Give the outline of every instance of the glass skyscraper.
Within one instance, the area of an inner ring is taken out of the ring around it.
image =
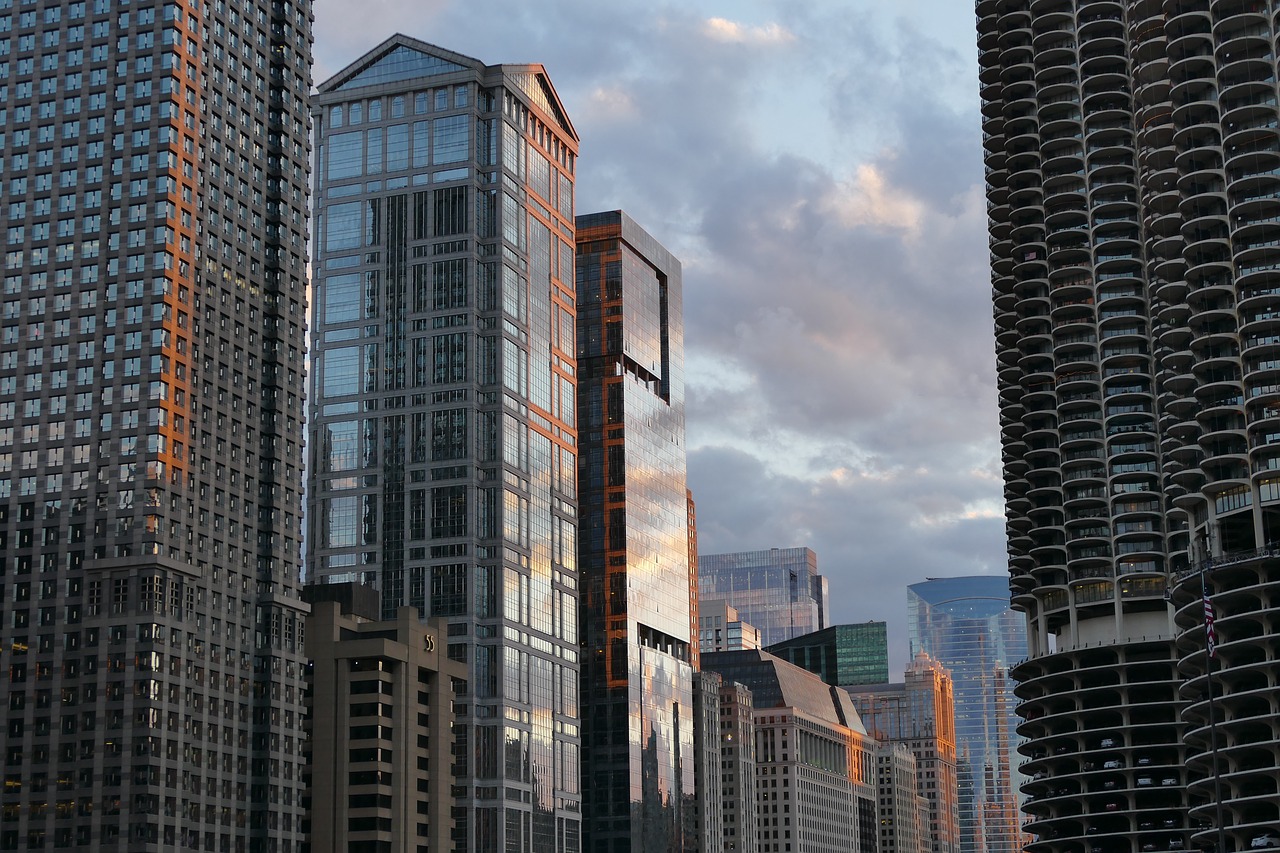
[[[1007,580],[1001,576],[969,576],[934,579],[908,586],[908,624],[911,654],[924,652],[948,668],[952,676],[954,701],[961,853],[1014,853],[1022,847],[1016,782],[1014,778],[1017,721],[1013,685],[1007,669],[1027,656],[1025,621],[1009,605]]]
[[[541,65],[493,65],[396,34],[321,85],[313,107],[317,136],[314,336],[309,571],[316,582],[359,580],[379,588],[384,619],[404,604],[445,622],[449,657],[468,663],[467,692],[457,700],[455,842],[459,850],[578,850],[580,837],[578,694],[575,329],[573,180],[578,137]]]
[[[818,574],[816,553],[804,547],[718,554],[703,554],[698,557],[699,596],[703,599],[723,599],[738,611],[741,619],[760,629],[762,643],[766,646],[825,628],[830,624],[826,578]]]
[[[881,620],[862,623],[837,625],[777,643],[766,648],[768,652],[817,674],[827,683],[836,686],[886,683],[889,679],[887,648],[887,624]]]
[[[592,853],[677,852],[697,847],[700,836],[696,820],[693,685],[688,491],[686,487],[681,265],[678,260],[624,213],[615,211],[577,217],[578,404],[581,537],[579,543],[583,645],[582,679],[584,848]]]
[[[6,708],[0,848],[297,850],[302,838],[302,613],[299,582],[308,173],[311,6],[306,0],[128,3],[115,0],[0,2],[0,197],[5,243],[0,369],[0,629],[0,705]]]

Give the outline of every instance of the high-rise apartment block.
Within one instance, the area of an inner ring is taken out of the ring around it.
[[[350,850],[403,852],[452,849],[454,687],[465,680],[466,664],[448,658],[443,620],[421,621],[416,609],[404,606],[393,620],[382,620],[380,598],[374,589],[353,584],[311,585],[308,590],[313,610],[307,621],[307,651],[312,663],[309,681],[308,837],[312,853],[345,853]]]
[[[311,4],[305,0],[130,3],[101,0],[0,4],[0,208],[4,224],[3,330],[0,334],[0,664],[9,675],[0,686],[0,705],[6,708],[0,849],[83,848],[296,851],[302,839],[303,604],[298,600],[306,286]]]
[[[577,338],[580,518],[579,567],[581,582],[583,765],[583,848],[591,853],[682,850],[697,844],[691,601],[688,526],[691,508],[685,475],[682,295],[680,262],[621,210],[577,217]]]
[[[1010,607],[1007,578],[999,576],[969,576],[932,579],[907,587],[909,640],[912,653],[924,653],[944,665],[951,674],[955,713],[955,739],[958,763],[961,852],[966,853],[1017,853],[1025,842],[1018,811],[1017,772],[1016,700],[1008,669],[1027,656],[1025,619]]]
[[[884,743],[902,743],[910,749],[916,760],[918,792],[928,800],[927,847],[935,853],[959,853],[961,838],[958,807],[958,781],[952,681],[947,669],[921,652],[907,668],[902,683],[850,686],[845,688],[871,736]]]
[[[767,651],[818,675],[830,685],[882,684],[888,681],[887,623],[880,621],[870,621],[863,623],[836,625],[767,646]]]
[[[1280,386],[1273,366],[1280,279],[1276,68],[1277,2],[1270,0],[1111,3],[1106,0],[979,0],[976,6],[1012,604],[1027,616],[1030,659],[1013,668],[1023,723],[1028,825],[1047,853],[1087,847],[1091,836],[1121,839],[1126,848],[1188,846],[1242,849],[1277,825],[1275,719],[1258,729],[1253,666],[1271,654],[1277,627],[1264,614],[1277,593],[1275,543],[1280,537]],[[1216,725],[1211,727],[1202,583],[1217,614]],[[1258,744],[1215,774],[1211,731],[1221,744]]]
[[[309,569],[314,582],[362,581],[380,590],[382,617],[392,619],[404,605],[444,622],[448,656],[467,663],[466,693],[458,698],[454,840],[458,849],[519,851],[580,848],[578,689],[575,328],[573,179],[578,138],[542,65],[491,65],[397,34],[321,84],[313,105],[317,145],[314,334]]]
[[[760,629],[762,642],[766,646],[825,628],[830,624],[827,579],[818,573],[816,554],[809,548],[774,549],[698,556],[699,595],[703,599],[723,599],[740,613],[741,619]]]

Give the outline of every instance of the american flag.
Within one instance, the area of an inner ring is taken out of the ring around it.
[[[1207,591],[1207,589],[1203,595],[1204,618],[1206,647],[1209,658],[1216,657],[1216,634],[1214,625],[1215,619],[1215,615],[1213,606]]]

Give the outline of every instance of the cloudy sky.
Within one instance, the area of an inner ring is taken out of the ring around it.
[[[581,136],[577,211],[623,208],[683,260],[687,363],[689,482],[696,498],[702,553],[808,545],[831,583],[833,621],[888,620],[893,673],[906,662],[906,585],[928,577],[1005,572],[972,6],[950,0],[642,0],[465,0],[317,0],[315,51],[320,82],[397,30],[493,64],[539,62],[546,66]]]

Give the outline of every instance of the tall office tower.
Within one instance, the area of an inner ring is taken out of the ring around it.
[[[769,652],[819,675],[828,684],[839,686],[862,684],[880,684],[888,682],[887,625],[884,621],[869,621],[864,623],[837,625],[777,643],[766,648]]]
[[[880,744],[876,752],[877,782],[877,798],[879,805],[879,853],[924,853],[932,847],[928,828],[928,800],[918,792],[918,775],[916,759],[910,748],[899,741]]]
[[[698,556],[699,595],[703,599],[724,599],[740,612],[742,619],[759,628],[766,646],[827,627],[830,623],[828,608],[827,579],[818,573],[816,553],[807,548],[774,549]]]
[[[1202,632],[1173,648],[1175,631],[1199,632],[1203,611],[1193,609],[1203,579],[1230,619],[1272,597],[1278,577],[1267,546],[1280,538],[1280,472],[1276,472],[1280,418],[1272,353],[1275,341],[1277,208],[1276,2],[1045,0],[979,0],[977,7],[1011,577],[1014,605],[1027,614],[1031,660],[1013,669],[1031,761],[1023,770],[1044,777],[1026,787],[1032,832],[1051,840],[1045,850],[1071,849],[1090,825],[1138,844],[1167,845],[1166,819],[1184,843],[1186,814],[1204,824],[1189,843],[1240,848],[1280,816],[1273,807],[1256,810],[1246,791],[1275,791],[1275,750],[1269,747],[1238,765],[1249,770],[1221,787],[1230,838],[1217,839],[1206,685]],[[1085,766],[1118,763],[1115,789],[1085,796],[1087,809],[1114,803],[1104,818],[1081,819],[1078,800],[1054,799],[1052,791],[1090,788]],[[1249,667],[1274,628],[1246,615],[1245,656],[1222,655],[1221,668]],[[1252,732],[1253,705],[1225,701],[1216,730]],[[1158,794],[1133,791],[1146,775],[1177,782]],[[1207,561],[1245,563],[1245,570],[1200,574]],[[1173,580],[1178,623],[1164,597]],[[1227,677],[1214,689],[1236,691],[1243,682]],[[1083,690],[1115,684],[1085,704]],[[1260,589],[1234,601],[1238,586]],[[1153,821],[1160,835],[1142,833]]]
[[[1026,620],[1010,606],[1007,578],[999,576],[969,576],[934,579],[910,585],[907,590],[909,643],[913,654],[922,652],[944,665],[951,674],[955,713],[955,738],[958,757],[961,853],[1015,853],[1023,844],[1014,769],[1021,762],[1016,756],[1016,701],[1007,669],[1027,657]]]
[[[378,587],[388,620],[405,604],[446,622],[448,654],[468,663],[467,694],[459,698],[455,844],[469,851],[579,849],[578,712],[573,237],[573,176],[578,139],[543,68],[538,65],[492,65],[396,34],[324,83],[313,103],[318,151],[309,569],[317,582],[362,580]]]
[[[699,832],[698,843],[694,849],[703,853],[720,853],[724,848],[724,781],[721,733],[721,692],[724,682],[715,672],[694,672],[693,704],[694,708],[694,748],[697,759],[695,765],[695,787],[696,791],[694,823]]]
[[[309,585],[307,598],[314,607],[307,621],[307,653],[312,662],[308,687],[309,782],[308,837],[311,853],[345,853],[352,850],[400,853],[450,849],[452,828],[453,736],[455,686],[465,682],[466,664],[448,657],[444,621],[422,622],[415,608],[402,607],[395,620],[382,620],[379,596],[373,588],[355,584]]]
[[[301,510],[302,422],[311,19],[310,2],[10,2],[0,3],[0,149],[4,150],[0,198],[6,241],[0,364],[0,656],[5,758],[0,848],[295,850],[301,839],[302,604],[297,597]]]
[[[738,682],[750,690],[755,735],[757,839],[759,853],[784,853],[788,849],[818,853],[868,853],[877,849],[878,823],[875,759],[878,744],[867,733],[849,697],[843,690],[825,684],[815,675],[758,649],[703,654],[704,668],[719,673],[726,682]]]
[[[929,812],[926,826],[927,848],[937,853],[957,853],[962,848],[958,806],[958,771],[952,678],[943,665],[919,652],[904,673],[904,681],[900,683],[845,687],[868,732],[879,741],[902,743],[915,755],[919,793],[927,799]]]
[[[581,578],[583,765],[583,848],[594,853],[684,850],[697,844],[694,802],[692,625],[685,455],[681,268],[679,262],[621,210],[580,216],[577,220],[578,396],[580,516],[579,563]]]

